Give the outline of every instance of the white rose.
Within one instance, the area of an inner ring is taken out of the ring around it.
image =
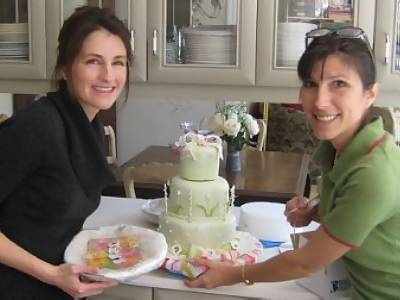
[[[228,113],[227,118],[228,119],[232,119],[238,121],[238,115],[237,114],[232,112],[233,113]]]
[[[236,137],[241,127],[240,123],[237,120],[233,119],[227,119],[224,124],[224,132],[229,136]]]
[[[256,119],[255,119],[249,114],[245,114],[244,119],[244,124],[250,136],[251,137],[259,133],[259,127]]]
[[[207,118],[203,118],[203,119],[200,123],[200,129],[213,131],[212,132],[217,135],[222,135],[223,131],[224,118],[223,114],[220,113],[216,113],[216,114],[212,116]]]

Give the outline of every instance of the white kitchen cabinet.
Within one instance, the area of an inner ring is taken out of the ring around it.
[[[131,286],[120,284],[114,288],[106,289],[102,294],[97,296],[89,297],[89,299],[94,300],[153,300],[153,289],[150,287]]]
[[[171,94],[186,95],[191,93],[193,86],[200,92],[206,94],[210,91],[216,95],[236,95],[243,98],[246,94],[251,98],[262,99],[266,98],[275,100],[294,99],[299,84],[295,66],[296,62],[285,56],[300,50],[293,45],[304,45],[286,39],[282,23],[319,23],[323,21],[330,21],[330,17],[310,15],[309,3],[313,8],[311,13],[318,14],[318,5],[335,2],[326,0],[308,0],[302,1],[284,0],[86,0],[18,0],[28,2],[29,50],[29,59],[23,60],[0,59],[0,92],[12,92],[25,91],[46,92],[52,75],[57,53],[57,36],[65,17],[69,16],[75,7],[85,4],[108,6],[112,6],[118,16],[125,22],[132,34],[132,43],[134,47],[134,61],[130,79],[136,82],[147,82],[136,90],[160,92],[179,91]],[[400,90],[399,77],[400,73],[399,18],[399,0],[350,0],[352,11],[350,23],[361,27],[366,31],[371,42],[375,41],[375,50],[379,77],[384,91],[396,91]],[[193,26],[203,25],[214,26],[214,29],[201,33],[190,31]],[[293,10],[293,3],[305,5],[304,9],[297,7]],[[303,40],[304,32],[296,36],[298,41]],[[214,30],[216,26],[222,26],[223,30]],[[229,35],[227,30],[235,34]]]
[[[229,296],[223,295],[211,294],[196,292],[183,291],[154,288],[154,295],[153,300],[176,300],[180,299],[191,300],[245,300],[249,298]]]
[[[2,11],[0,18],[0,79],[46,79],[46,35],[45,24],[46,20],[45,11],[45,0],[3,0],[0,7]]]
[[[375,37],[375,54],[378,71],[378,80],[381,84],[381,88],[384,90],[396,91],[400,91],[400,0],[386,0],[384,1],[377,1],[377,15]]]
[[[257,66],[256,85],[262,86],[285,87],[292,87],[300,85],[297,75],[296,66],[299,57],[304,50],[305,46],[305,33],[324,24],[333,28],[344,25],[353,25],[362,27],[367,34],[371,42],[373,41],[374,26],[375,0],[357,0],[349,1],[349,12],[337,12],[331,6],[327,7],[328,1],[320,0],[293,1],[291,0],[258,0],[257,45]],[[385,1],[380,1],[382,6],[387,5]]]
[[[152,83],[253,86],[286,87],[295,87],[299,85],[296,72],[296,66],[298,58],[304,49],[304,33],[323,24],[333,26],[351,24],[362,27],[373,42],[375,6],[375,0],[350,0],[348,15],[341,15],[334,11],[327,0],[294,1],[290,0],[261,0],[255,1],[233,0],[155,0],[147,2],[143,0],[130,0],[108,1],[103,0],[85,1],[80,0],[68,1],[58,0],[60,8],[59,25],[72,12],[74,7],[84,4],[103,5],[112,2],[117,15],[125,22],[132,33],[135,55],[133,68],[134,80],[143,82],[147,80]]]
[[[257,8],[257,1],[239,0],[203,0],[153,0],[148,2],[148,82],[205,84],[222,85],[254,85],[255,81],[256,22]]]

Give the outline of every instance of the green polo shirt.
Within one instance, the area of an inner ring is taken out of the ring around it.
[[[334,163],[335,150],[330,142],[325,141],[321,142],[313,157],[314,162],[320,166],[322,171],[322,184],[319,211],[321,223],[326,233],[336,240],[352,248],[343,258],[354,291],[353,299],[400,299],[400,148],[396,145],[392,136],[384,131],[382,121],[380,117],[365,126],[350,143],[342,154]]]

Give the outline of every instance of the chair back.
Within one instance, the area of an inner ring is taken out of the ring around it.
[[[130,198],[136,198],[135,187],[134,188],[135,181],[139,181],[143,183],[148,183],[164,185],[171,178],[178,175],[179,171],[179,165],[170,163],[166,163],[152,162],[154,163],[144,164],[139,166],[135,166],[129,167],[124,170],[123,176],[123,180],[125,192],[126,196]]]
[[[112,126],[108,125],[109,126],[104,126],[104,130],[106,139],[106,158],[109,165],[113,165],[116,166],[117,164],[116,145],[116,141],[115,134],[114,130]]]
[[[392,133],[395,139],[396,143],[396,144],[400,146],[400,108],[398,107],[391,107],[387,108],[389,109],[391,116],[393,119],[393,133]]]
[[[257,122],[259,127],[259,131],[257,141],[257,145],[256,147],[258,151],[263,151],[265,147],[267,133],[267,129],[266,122],[262,119],[257,119]]]
[[[7,118],[8,120],[8,116],[5,114],[0,114],[0,123],[4,122]]]
[[[389,107],[384,107],[374,106],[370,108],[370,111],[371,117],[375,117],[379,116],[382,118],[383,124],[385,130],[393,135],[395,134],[395,122],[394,117]]]

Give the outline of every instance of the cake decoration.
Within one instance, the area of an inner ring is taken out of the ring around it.
[[[135,236],[119,236],[121,237],[109,238],[88,239],[87,246],[86,261],[88,266],[103,268],[118,269],[130,267],[138,263],[143,259],[139,247],[139,239]]]

